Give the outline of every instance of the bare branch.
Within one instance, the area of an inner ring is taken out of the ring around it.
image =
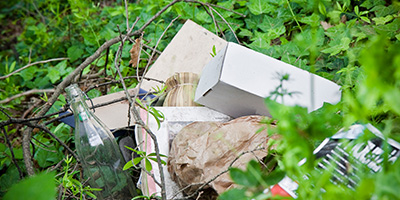
[[[236,35],[234,31],[230,25],[225,19],[222,15],[213,8],[210,6],[210,10],[211,9],[220,16],[220,17],[227,25],[230,29],[238,43],[241,44],[241,43]]]
[[[23,178],[23,174],[20,167],[19,166],[15,158],[14,151],[13,152],[13,147],[9,139],[6,131],[4,127],[1,128],[1,129],[5,137],[6,143],[9,149],[10,149],[11,157],[12,161],[16,167],[19,173],[20,179],[22,179]]]
[[[161,181],[161,195],[163,200],[166,200],[165,183],[165,178],[160,156],[159,147],[155,134],[148,128],[140,117],[140,115],[137,109],[133,106],[131,106],[131,111],[133,112],[133,116],[135,120],[140,126],[146,130],[146,131],[150,136],[154,142],[155,150],[157,159],[157,163],[159,168]],[[124,82],[123,77],[120,71],[119,66],[119,62],[118,65],[115,61],[115,66],[117,70],[119,76],[122,81],[121,82],[127,98],[130,104],[130,105],[134,105],[136,101],[133,101],[128,92]],[[165,33],[171,25],[177,18],[174,18],[166,29],[162,34],[154,48],[155,50],[161,39]],[[120,36],[122,41],[119,49],[122,49],[124,40],[122,38],[120,34]],[[154,56],[155,52],[154,50],[151,56],[150,59]],[[148,67],[150,62],[148,62],[145,70],[145,72]],[[140,88],[140,85],[142,81],[140,81],[139,84],[138,88]],[[137,92],[134,99],[136,99],[138,94]],[[117,55],[121,55],[118,52],[117,53]]]
[[[5,99],[0,101],[0,104],[10,103],[9,102],[20,97],[29,95],[37,93],[45,93],[47,92],[52,93],[56,90],[52,89],[34,89],[32,90],[26,91],[21,93]]]
[[[55,139],[58,142],[67,150],[70,152],[73,157],[77,160],[79,160],[78,156],[72,150],[62,141],[53,133],[45,126],[40,124],[35,124],[27,122],[26,122],[22,124],[24,124],[32,128],[38,128],[45,132]]]
[[[247,16],[243,14],[235,11],[231,9],[230,9],[217,5],[203,2],[194,0],[183,0],[186,2],[198,3],[210,7],[210,6],[219,8],[233,13],[242,16],[240,17],[245,17]]]
[[[66,60],[70,58],[55,58],[53,59],[52,59],[41,61],[36,62],[26,65],[25,66],[14,71],[9,74],[0,77],[0,80],[5,79],[13,75],[14,74],[19,72],[27,68],[35,65],[40,64],[56,61]]]
[[[130,30],[129,23],[128,7],[128,5],[127,0],[124,0],[126,15],[126,29],[128,33],[128,30]],[[136,25],[131,26],[133,27]]]

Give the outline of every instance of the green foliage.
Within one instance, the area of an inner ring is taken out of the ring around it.
[[[263,190],[277,183],[285,176],[284,172],[280,170],[276,170],[270,173],[266,173],[266,170],[262,170],[261,165],[256,161],[253,160],[248,163],[246,170],[242,170],[237,168],[230,168],[230,176],[235,183],[243,188],[236,188],[223,193],[219,197],[220,200],[239,199],[265,199],[271,196],[263,193]]]
[[[12,186],[8,192],[4,195],[4,200],[19,200],[32,199],[51,200],[55,199],[56,195],[56,187],[54,179],[54,173],[42,173],[24,180]]]
[[[369,199],[373,196],[379,199],[398,199],[395,188],[400,187],[398,179],[398,168],[391,166],[376,175],[364,176],[355,192],[333,185],[329,181],[329,171],[322,175],[311,172],[316,161],[311,152],[323,138],[330,136],[340,128],[349,126],[355,122],[371,123],[383,130],[386,136],[400,140],[400,107],[397,101],[400,97],[399,86],[400,46],[400,5],[397,1],[371,0],[356,1],[352,0],[288,0],[284,1],[270,0],[227,0],[221,1],[205,0],[201,2],[213,3],[239,13],[216,7],[215,12],[197,3],[180,2],[171,7],[145,29],[143,42],[153,47],[172,19],[181,16],[166,32],[158,47],[162,52],[188,18],[229,41],[236,42],[235,33],[242,45],[334,81],[342,86],[343,100],[337,105],[326,105],[317,111],[310,113],[303,107],[286,107],[267,99],[266,103],[274,119],[278,120],[278,126],[274,131],[282,135],[282,140],[277,141],[277,150],[281,154],[280,169],[292,177],[300,177],[306,173],[310,176],[309,180],[298,179],[305,188],[315,188],[311,190],[299,189],[299,195],[304,199]],[[1,1],[0,13],[2,40],[0,54],[0,76],[4,76],[30,63],[53,58],[69,58],[65,60],[34,65],[0,81],[0,99],[4,99],[28,90],[52,88],[59,83],[89,56],[93,54],[101,44],[126,32],[125,21],[125,8],[122,1],[109,2],[39,0],[35,1]],[[240,187],[223,194],[220,199],[233,199],[268,198],[260,191],[271,184],[262,169],[252,162],[245,171],[233,168],[231,174]],[[34,158],[40,172],[65,159],[65,148],[42,131],[33,133]],[[140,18],[134,30],[141,26],[171,1],[143,0],[129,3],[128,7],[129,19],[131,23]],[[0,176],[0,197],[6,192],[11,185],[19,181],[17,168],[12,164],[10,149],[5,144],[0,144],[0,170],[5,173]],[[105,52],[85,69],[82,74],[96,73],[105,68],[106,72],[100,78],[115,77],[116,70],[113,66],[118,45],[112,45],[107,56]],[[122,53],[121,68],[123,76],[133,76],[141,72],[147,64],[151,49],[144,49],[138,71],[128,65],[130,42],[126,42]],[[66,188],[76,194],[84,192],[90,196],[90,189],[81,185],[76,171],[70,172],[69,163],[62,171],[65,175],[58,181]],[[27,109],[25,96],[2,105],[12,117],[18,117]],[[74,141],[66,125],[56,123],[48,126],[56,136],[69,145]],[[12,139],[15,158],[22,167],[22,149],[18,139],[18,131],[9,127],[4,127]],[[143,161],[146,169],[151,169],[150,160],[155,160],[155,155],[138,152],[141,156],[126,164],[125,170]],[[138,100],[137,103],[155,117],[159,126],[163,118],[163,114]],[[272,95],[271,100],[282,98],[287,95],[295,95],[295,91],[286,91],[282,83]],[[62,94],[48,113],[56,112],[66,103]],[[102,94],[100,90],[91,90],[88,95],[92,98]],[[131,88],[136,86],[138,80],[130,79],[125,83]],[[302,158],[307,158],[307,164],[301,168],[296,165]],[[49,96],[45,94],[37,94],[38,100],[47,101]],[[120,85],[109,87],[109,92],[121,91]],[[281,83],[292,78],[281,75]],[[7,116],[1,112],[0,120],[7,120]],[[213,48],[210,56],[215,56],[218,52]],[[216,26],[210,14],[211,11],[219,27]],[[321,193],[320,188],[325,188],[327,192]],[[32,112],[38,112],[40,108],[35,108]],[[224,21],[228,22],[233,32]]]
[[[74,178],[75,174],[79,174],[79,171],[72,171],[72,173],[68,172],[72,169],[69,168],[73,161],[73,157],[69,157],[68,154],[64,160],[66,164],[64,168],[64,175],[59,182],[60,182],[63,187],[63,199],[65,198],[65,194],[67,190],[71,191],[74,196],[78,195],[79,193],[79,198],[80,200],[84,199],[84,194],[85,194],[93,198],[97,198],[96,197],[92,192],[93,191],[101,191],[101,189],[96,188],[92,188],[88,186],[83,187],[83,184],[78,180]]]
[[[152,153],[148,154],[144,151],[136,150],[131,148],[127,146],[124,146],[128,149],[138,154],[139,156],[135,158],[134,158],[130,161],[129,161],[124,165],[123,170],[126,170],[132,167],[136,167],[139,163],[143,161],[144,163],[144,168],[148,171],[150,172],[152,169],[153,168],[151,163],[150,160],[157,162],[157,160],[156,153]],[[166,165],[166,162],[163,160],[159,161],[164,165]],[[160,154],[160,157],[167,157],[166,155]]]

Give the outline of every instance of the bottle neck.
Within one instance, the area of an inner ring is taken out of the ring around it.
[[[76,117],[78,115],[81,120],[87,119],[90,112],[88,105],[87,105],[85,100],[84,94],[79,87],[75,84],[72,85],[66,88],[68,102],[70,103],[70,107],[71,107]],[[83,113],[85,114],[80,114]]]

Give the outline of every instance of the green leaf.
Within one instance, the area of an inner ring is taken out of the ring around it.
[[[262,0],[250,0],[248,5],[247,6],[252,14],[256,15],[260,15],[260,14],[272,12],[276,8],[275,6],[270,4],[268,1]]]
[[[286,173],[284,171],[278,170],[274,170],[274,171],[267,175],[266,175],[264,179],[267,184],[267,185],[271,186],[277,184],[279,182],[285,177]]]
[[[366,17],[362,16],[361,18],[360,16],[360,19],[368,23],[371,23],[370,19]]]
[[[136,151],[136,150],[130,147],[125,145],[124,147],[132,151]]]
[[[397,39],[398,40],[400,41],[400,33],[395,36]]]
[[[333,43],[331,47],[330,47],[321,51],[324,53],[326,53],[331,55],[335,55],[339,53],[348,49],[349,47],[350,42],[351,42],[350,38],[344,37],[343,39],[342,37],[339,43],[335,42],[330,42]]]
[[[137,157],[133,159],[133,164],[136,165],[140,163],[142,159],[143,161],[144,157]]]
[[[275,18],[265,15],[262,21],[262,23],[260,23],[256,26],[265,32],[267,32],[272,29],[278,28],[283,26],[284,22],[282,19],[278,18]]]
[[[35,76],[38,72],[39,70],[36,66],[32,66],[28,68],[23,70],[22,71],[18,73],[24,80],[25,81],[31,81]]]
[[[147,157],[154,156],[155,158],[156,154],[157,153],[151,153],[147,155],[149,156]],[[161,154],[160,153],[160,157],[168,157],[168,156]]]
[[[240,169],[236,168],[232,168],[228,171],[230,172],[230,176],[235,183],[244,186],[253,187],[258,186],[258,182],[256,178],[248,173]]]
[[[320,24],[320,18],[318,14],[314,13],[310,16],[309,16],[301,18],[300,19],[299,21],[306,24],[310,25],[312,27],[318,27]]]
[[[48,76],[50,80],[53,84],[59,80],[60,80],[60,74],[59,70],[56,69],[52,67],[48,69],[48,73],[47,76]]]
[[[8,72],[9,70],[8,74],[9,73],[13,72],[16,65],[16,60],[15,62],[14,60],[10,66]]]
[[[4,200],[24,200],[28,199],[53,200],[56,198],[56,186],[54,177],[54,173],[41,173],[41,174],[31,177],[20,182],[12,186],[8,192],[4,195]]]
[[[132,161],[128,161],[123,167],[123,170],[126,170],[132,167],[133,167],[133,165]]]
[[[396,19],[389,23],[388,24],[376,26],[374,27],[375,31],[381,34],[385,34],[390,37],[394,37],[397,32],[400,28],[400,18],[396,18]]]
[[[86,194],[95,199],[97,198],[96,195],[95,195],[92,193],[88,191],[85,191]]]
[[[321,14],[325,16],[327,15],[325,14],[327,14],[325,5],[321,2],[319,2],[318,5],[318,9]]]
[[[390,21],[394,18],[392,15],[387,15],[389,16],[381,17],[376,17],[372,19],[374,21],[376,25],[383,25]]]
[[[39,149],[38,149],[35,155],[35,159],[36,159],[39,165],[39,166],[43,167],[47,167],[52,165],[56,163],[62,159],[58,153],[51,152],[47,150]]]
[[[286,30],[285,26],[280,26],[280,27],[272,29],[271,28],[268,32],[268,36],[272,39],[278,38],[279,37],[286,32]]]
[[[156,162],[158,162],[157,158],[151,157],[149,157],[147,158]],[[166,162],[164,160],[160,160],[161,164],[166,165]]]
[[[255,36],[252,40],[254,41],[248,45],[251,48],[257,51],[262,52],[262,50],[269,49],[270,47],[270,40],[268,34],[265,33],[255,32]]]
[[[218,198],[218,200],[243,200],[250,199],[250,198],[246,196],[246,190],[244,187],[243,189],[233,188],[221,194]]]
[[[68,47],[67,53],[71,63],[72,62],[73,62],[81,57],[84,52],[79,46],[75,45],[73,46],[69,48]]]
[[[150,172],[152,169],[152,165],[150,161],[151,160],[145,159],[145,169]]]
[[[399,10],[400,9],[393,4],[387,7],[383,5],[380,5],[376,6],[370,10],[371,12],[375,11],[376,18],[377,17],[385,17],[385,16],[397,13]]]
[[[4,192],[8,190],[11,186],[21,180],[20,179],[20,178],[18,170],[14,165],[9,165],[6,171],[1,175],[0,180],[0,195],[4,195]],[[11,159],[9,159],[10,161],[11,164]]]
[[[252,37],[253,35],[253,34],[250,30],[246,29],[240,29],[240,31],[238,35],[240,37]]]

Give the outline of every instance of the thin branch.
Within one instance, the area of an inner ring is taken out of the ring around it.
[[[127,31],[130,30],[129,23],[128,6],[127,0],[124,0],[126,15],[126,29]],[[133,27],[136,25],[131,26]]]
[[[236,35],[234,31],[230,25],[225,19],[222,15],[213,8],[210,6],[210,10],[211,9],[216,13],[218,14],[216,15],[220,15],[219,16],[227,25],[230,29],[238,43],[241,44],[241,43]]]
[[[186,2],[197,3],[208,6],[209,8],[210,6],[219,8],[233,13],[242,16],[240,17],[245,17],[247,16],[243,14],[238,12],[231,9],[230,9],[217,5],[203,2],[194,0],[183,0]]]
[[[48,134],[52,137],[58,142],[67,150],[69,151],[76,160],[79,160],[78,156],[62,141],[53,133],[45,126],[40,124],[35,124],[27,122],[24,123],[24,124],[32,128],[38,128],[42,130]]]
[[[134,118],[137,123],[146,130],[146,131],[150,136],[154,142],[154,146],[156,154],[158,167],[159,167],[161,182],[162,187],[161,188],[161,195],[163,200],[166,200],[165,183],[165,178],[160,155],[158,142],[156,137],[154,133],[148,128],[140,117],[138,110],[136,110],[135,106],[132,106],[131,110],[133,113]],[[119,76],[122,81],[121,82],[122,85],[129,102],[132,105],[136,104],[135,103],[130,96],[128,91],[123,80],[123,77],[121,73],[119,67],[119,63],[118,65],[115,61],[115,66],[117,70]],[[174,18],[169,25],[163,33],[159,39],[154,49],[156,49],[162,37],[168,29],[170,26],[177,18]],[[121,37],[122,42],[119,49],[122,49],[124,39],[123,41]],[[147,63],[145,71],[148,67],[149,63]],[[140,85],[142,81],[140,81],[139,84],[138,88],[140,88]],[[136,99],[138,94],[137,92],[134,99]],[[150,58],[156,53],[153,51],[152,55]]]
[[[162,9],[158,12],[139,29],[138,32],[143,32],[143,31],[146,27],[150,25],[151,22],[153,21],[157,18],[170,7],[175,4],[182,1],[183,0],[175,0],[173,1],[167,5]]]
[[[6,131],[4,127],[1,128],[1,129],[5,137],[6,143],[9,149],[10,149],[11,157],[12,161],[16,167],[19,173],[20,179],[23,179],[23,174],[20,167],[19,166],[15,158],[15,155],[14,154],[12,145],[9,139]]]
[[[0,80],[5,79],[13,75],[14,74],[19,72],[27,68],[35,65],[40,64],[56,61],[66,60],[70,58],[55,58],[53,59],[52,59],[41,61],[36,62],[26,65],[25,66],[14,71],[4,76],[2,76],[1,75]]]
[[[177,20],[180,16],[179,16],[175,18],[169,23],[169,24],[163,32],[159,39],[158,40],[154,48],[155,49],[157,49],[158,46],[161,40],[161,39],[169,28],[173,23],[173,22]],[[145,69],[143,73],[143,74],[147,74],[146,73],[148,69],[150,64],[150,61],[154,56],[156,52],[154,50],[149,58],[149,62],[146,64]],[[140,79],[140,81],[137,87],[140,88],[141,86],[142,81]],[[136,95],[134,99],[138,98],[137,97]]]
[[[26,91],[13,96],[0,101],[0,104],[10,103],[9,102],[20,97],[29,95],[37,93],[48,93],[46,92],[52,93],[56,90],[54,89],[35,89],[27,91]]]

